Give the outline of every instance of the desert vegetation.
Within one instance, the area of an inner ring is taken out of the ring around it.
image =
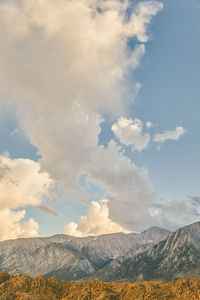
[[[71,299],[78,300],[87,300],[91,299],[96,300],[105,300],[109,299],[118,300],[128,300],[132,299],[137,300],[150,299],[148,300],[175,299],[185,300],[194,299],[200,299],[200,279],[182,279],[175,282],[166,283],[160,282],[140,282],[136,283],[118,282],[89,281],[87,282],[77,282],[61,281],[54,277],[48,279],[43,276],[32,278],[26,274],[20,275],[11,275],[5,271],[0,274],[0,299],[5,300],[20,300],[27,299],[41,300],[58,299],[67,300]]]

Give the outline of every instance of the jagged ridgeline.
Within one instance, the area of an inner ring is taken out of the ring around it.
[[[198,279],[187,280],[183,279],[179,281],[170,283],[156,282],[130,283],[121,282],[119,283],[114,283],[98,281],[84,282],[76,282],[60,281],[55,277],[48,279],[43,276],[32,278],[27,275],[23,275],[11,276],[7,273],[0,273],[0,299],[5,300],[20,300],[24,299],[35,300],[49,300],[60,299],[65,300],[69,299],[84,300],[94,299],[97,300],[107,299],[114,300],[128,300],[132,299],[136,300],[151,299],[149,300],[176,299],[184,300],[195,299],[200,299],[200,280]]]
[[[26,273],[31,276],[43,275],[47,278],[55,276],[59,279],[73,281],[80,280],[125,281],[131,282],[146,281],[171,281],[183,278],[200,278],[200,223],[194,223],[194,224],[186,226],[172,233],[157,227],[153,227],[141,233],[137,233],[125,234],[121,233],[105,235],[94,237],[80,238],[63,235],[58,235],[47,238],[42,238],[22,239],[6,241],[0,243],[0,271],[4,271],[14,275]]]
[[[170,281],[182,278],[200,278],[200,223],[199,222],[184,227],[170,234],[167,239],[156,244],[149,248],[150,249],[125,260],[121,264],[111,263],[88,278],[90,279],[101,279],[111,281],[116,281],[121,280],[126,281],[157,280]]]
[[[157,227],[153,227],[148,230],[141,233],[137,233],[125,234],[121,233],[111,234],[94,237],[79,238],[66,235],[58,235],[47,238],[40,238],[22,239],[6,241],[0,243],[0,271],[5,271],[11,274],[28,274],[31,276],[44,275],[48,277],[56,276],[58,279],[67,280],[79,280],[91,275],[113,262],[119,264],[126,259],[135,255],[149,248],[154,244],[161,240],[165,239],[169,235],[168,231]]]

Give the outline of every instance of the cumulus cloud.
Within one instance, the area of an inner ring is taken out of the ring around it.
[[[177,126],[175,130],[167,130],[161,133],[158,133],[154,135],[153,140],[155,142],[159,143],[163,143],[167,140],[179,140],[180,136],[181,136],[185,133],[185,129],[181,126]]]
[[[127,146],[131,145],[133,151],[136,150],[140,151],[148,147],[148,145],[150,141],[150,135],[147,133],[142,133],[143,128],[143,124],[141,120],[137,119],[129,119],[122,117],[120,117],[116,123],[112,125],[112,130],[121,143]]]
[[[38,231],[39,227],[38,223],[34,220],[32,218],[27,221],[22,221],[25,215],[25,210],[15,211],[11,211],[13,210],[7,208],[3,210],[0,210],[0,241],[19,238],[34,237],[38,236]]]
[[[13,159],[4,156],[0,156],[0,210],[7,208],[12,208],[25,207],[29,205],[38,205],[42,203],[44,195],[49,195],[49,189],[52,183],[52,181],[49,176],[45,171],[41,172],[39,163],[33,161],[28,159]]]
[[[102,146],[99,148],[94,161],[90,164],[85,172],[88,174],[88,180],[94,181],[100,184],[106,188],[108,192],[106,196],[108,200],[109,214],[112,220],[120,224],[129,230],[134,230],[139,231],[146,226],[144,223],[148,224],[150,217],[149,209],[158,198],[158,197],[149,181],[147,168],[139,168],[125,155],[122,149],[115,141],[111,140],[106,148]],[[141,223],[141,218],[146,221]]]
[[[109,0],[105,1],[95,0],[75,0],[71,1],[61,0],[22,0],[14,1],[8,0],[0,3],[0,33],[1,45],[0,68],[0,95],[6,95],[6,101],[10,100],[10,105],[14,105],[21,127],[28,136],[32,144],[36,146],[41,156],[40,163],[42,169],[49,173],[54,180],[61,181],[64,187],[69,190],[75,190],[79,189],[78,180],[80,173],[88,174],[88,180],[94,181],[106,188],[108,197],[109,217],[113,222],[129,229],[140,225],[142,217],[148,222],[150,215],[148,210],[153,204],[157,196],[149,182],[147,169],[143,168],[137,168],[124,154],[114,141],[110,141],[109,145],[105,147],[99,145],[99,136],[104,114],[108,119],[112,113],[114,120],[127,111],[141,85],[133,80],[132,72],[139,66],[141,59],[145,52],[145,42],[149,40],[148,26],[153,18],[163,6],[159,1],[144,1],[133,5],[132,1]],[[41,206],[40,200],[31,192],[29,201],[25,196],[21,200],[25,206],[34,203]],[[138,150],[146,146],[148,137],[142,134],[142,141],[133,144]],[[134,38],[136,46],[133,50],[128,46],[130,38]],[[13,200],[7,200],[14,206]]]
[[[148,41],[147,27],[153,17],[162,7],[162,3],[151,1],[141,2],[133,8],[128,19],[125,12],[131,7],[131,2],[114,0],[102,1],[79,0],[69,1],[61,0],[57,1],[49,0],[30,1],[20,0],[16,2],[7,1],[0,4],[0,36],[1,40],[0,75],[0,92],[9,94],[18,105],[18,115],[22,126],[32,142],[39,150],[42,157],[41,164],[55,179],[64,181],[69,187],[75,187],[78,173],[82,170],[82,163],[92,159],[94,150],[98,144],[98,135],[101,129],[99,125],[102,119],[97,111],[103,111],[118,114],[125,110],[131,99],[133,100],[132,94],[137,93],[140,84],[131,82],[131,86],[128,77],[129,72],[137,67],[146,47],[142,44],[138,44],[133,51],[127,47],[128,39],[132,37],[144,42]]]
[[[121,225],[114,222],[109,218],[109,209],[107,205],[108,200],[104,199],[99,203],[94,201],[92,201],[91,205],[88,210],[88,215],[86,216],[81,216],[78,221],[78,223],[73,222],[65,224],[64,232],[69,235],[82,237],[92,235],[98,235],[112,233],[120,232],[129,233],[129,231],[121,226]]]
[[[53,182],[47,173],[41,170],[39,163],[26,159],[12,159],[7,156],[2,156],[1,154],[0,159],[0,234],[0,240],[17,238],[22,237],[30,237],[37,236],[39,226],[32,218],[27,221],[22,221],[25,215],[25,210],[21,210],[15,211],[14,209],[30,206],[37,206],[43,202],[43,198],[49,195]]]
[[[75,102],[89,105],[94,108],[119,113],[130,100],[124,96],[125,90],[129,88],[129,83],[126,76],[129,71],[137,67],[144,50],[144,44],[137,45],[134,51],[130,51],[127,46],[128,39],[133,36],[141,42],[148,41],[147,27],[153,17],[162,8],[162,4],[156,1],[148,1],[139,3],[132,12],[129,18],[126,17],[126,11],[131,6],[131,1],[110,0],[106,1],[92,0],[76,0],[72,1],[60,0],[56,1],[50,0],[44,0],[30,1],[21,0],[17,1],[0,2],[0,28],[1,46],[0,69],[0,88],[1,92],[10,94],[25,106],[27,102],[36,109],[36,115],[32,116],[35,111],[31,111],[31,117],[37,117],[38,110],[45,115],[48,106],[48,111],[66,110],[70,103]]]

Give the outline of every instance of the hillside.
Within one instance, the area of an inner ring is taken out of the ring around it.
[[[72,299],[81,300],[87,300],[91,299],[100,300],[131,300],[129,299],[139,300],[150,299],[148,300],[176,299],[183,300],[196,299],[200,299],[200,279],[195,279],[187,280],[185,279],[170,283],[156,282],[126,283],[111,283],[99,281],[85,282],[74,282],[60,281],[54,277],[49,279],[42,276],[32,278],[27,275],[23,275],[11,276],[7,273],[0,273],[0,299],[5,300],[26,300],[52,300],[57,299],[68,300]]]
[[[200,223],[198,222],[184,227],[170,234],[168,238],[164,241],[162,241],[152,247],[148,250],[125,260],[121,264],[112,262],[100,270],[89,277],[88,279],[101,279],[109,281],[117,281],[121,280],[124,281],[153,280],[158,280],[171,281],[185,277],[188,278],[200,278]]]
[[[77,280],[94,273],[104,267],[112,261],[116,259],[121,262],[130,257],[147,249],[154,244],[164,239],[169,235],[168,231],[157,227],[153,227],[141,233],[135,233],[127,234],[119,233],[103,235],[95,237],[89,237],[81,238],[65,235],[58,235],[47,238],[29,238],[5,241],[0,243],[0,271],[5,271],[11,274],[28,274],[31,276],[45,275],[47,277],[55,276],[60,279],[67,280]]]

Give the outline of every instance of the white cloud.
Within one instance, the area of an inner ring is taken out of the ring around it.
[[[33,117],[27,116],[26,122],[31,122],[33,118],[38,116],[38,112],[44,115],[47,109],[51,114],[55,110],[66,111],[70,103],[78,102],[84,105],[86,104],[95,109],[107,110],[118,113],[125,108],[128,100],[124,95],[129,87],[127,79],[127,72],[137,67],[145,50],[144,45],[138,45],[133,52],[127,49],[127,42],[130,37],[135,37],[141,42],[148,41],[147,27],[154,15],[162,8],[162,4],[156,1],[141,2],[136,6],[129,19],[125,18],[126,12],[132,2],[113,0],[104,1],[96,0],[78,0],[70,1],[60,0],[56,1],[50,0],[40,0],[32,1],[20,0],[0,3],[0,30],[1,46],[0,69],[0,88],[1,92],[12,95],[20,103],[27,108],[27,103],[31,108],[28,113]],[[135,85],[131,81],[131,88]]]
[[[155,1],[146,1],[142,2],[139,2],[135,10],[135,14],[132,14],[130,23],[127,30],[132,30],[130,29],[134,28],[135,34],[140,42],[147,42],[149,38],[147,34],[147,26],[151,21],[152,16],[154,16],[157,12],[163,8],[163,4],[159,2]]]
[[[41,172],[39,163],[33,161],[28,159],[13,159],[4,156],[0,156],[0,210],[7,208],[12,208],[25,207],[29,205],[38,205],[42,203],[44,195],[48,195],[50,187],[53,182],[45,171]]]
[[[117,115],[127,108],[133,93],[137,93],[139,85],[131,80],[131,87],[128,77],[129,71],[137,67],[146,47],[140,43],[133,51],[127,49],[128,38],[136,36],[140,41],[145,34],[145,41],[148,39],[146,29],[152,17],[163,7],[161,3],[150,1],[139,3],[133,11],[128,20],[124,17],[130,4],[128,0],[123,2],[116,0],[101,1],[77,0],[71,1],[57,0],[59,1],[45,0],[29,1],[21,0],[16,2],[8,1],[0,4],[0,31],[1,45],[0,68],[0,92],[10,94],[18,107],[18,114],[21,124],[31,141],[39,150],[42,157],[41,162],[42,167],[48,171],[54,179],[63,181],[67,187],[76,188],[77,174],[83,171],[82,164],[94,159],[100,131],[101,116],[95,111],[102,111],[111,112]]]
[[[7,208],[3,210],[0,210],[0,241],[19,238],[34,237],[38,236],[38,231],[39,227],[38,223],[33,220],[34,219],[30,219],[27,221],[20,221],[24,218],[25,214],[25,210],[15,211],[11,210]]]
[[[180,136],[181,136],[185,133],[185,129],[181,126],[177,126],[175,130],[167,130],[162,133],[158,133],[154,135],[153,140],[154,142],[163,143],[167,140],[179,140]]]
[[[148,147],[148,145],[150,141],[150,135],[147,133],[142,133],[143,128],[143,124],[141,120],[137,119],[127,119],[123,117],[120,117],[116,123],[112,125],[112,130],[121,143],[126,145],[127,146],[131,145],[133,151],[136,150],[140,151]]]
[[[39,163],[26,159],[12,159],[8,156],[2,156],[1,154],[0,159],[0,234],[0,240],[10,239],[22,237],[30,237],[37,236],[39,227],[38,223],[31,219],[27,221],[22,221],[25,215],[25,210],[14,211],[13,209],[23,208],[31,205],[36,206],[42,203],[45,196],[48,196],[52,187],[53,183],[49,176],[46,172],[42,172]]]
[[[82,237],[92,235],[98,235],[111,233],[122,232],[127,233],[131,232],[127,230],[121,226],[121,225],[114,222],[109,218],[109,209],[107,205],[108,200],[105,199],[100,201],[102,202],[100,203],[93,201],[92,201],[91,205],[88,210],[88,215],[86,216],[81,216],[78,221],[78,223],[73,222],[65,224],[64,233],[75,236],[79,236]]]
[[[149,181],[147,168],[139,168],[134,165],[129,158],[125,156],[120,146],[112,140],[105,149],[102,145],[96,155],[94,161],[90,163],[85,171],[88,175],[88,180],[93,180],[106,188],[109,193],[105,196],[108,200],[109,213],[111,220],[122,225],[122,226],[131,230],[139,231],[146,226],[144,223],[148,224],[150,220],[149,208],[153,205],[157,199],[157,196],[152,187]],[[141,218],[143,218],[143,222],[141,224]]]
[[[147,30],[153,16],[157,14],[163,5],[156,1],[149,1],[139,2],[131,12],[132,1],[109,0],[105,1],[95,0],[75,0],[71,1],[61,0],[25,0],[0,2],[0,33],[1,45],[0,68],[0,94],[7,94],[6,101],[10,100],[16,108],[21,128],[25,131],[32,144],[38,148],[41,155],[40,166],[55,180],[61,181],[66,189],[78,190],[78,179],[80,173],[87,173],[89,179],[97,182],[108,190],[108,196],[109,218],[114,222],[128,228],[140,226],[142,217],[148,222],[149,215],[148,209],[154,203],[156,196],[149,181],[147,172],[145,168],[137,168],[122,152],[115,142],[111,141],[107,147],[99,146],[100,123],[102,122],[102,111],[109,119],[110,113],[114,119],[125,113],[141,85],[133,81],[132,71],[137,68],[145,51],[144,43],[148,41],[149,37]],[[35,198],[30,185],[30,200],[23,194],[22,201],[16,194],[17,200],[21,205],[40,204],[40,196]],[[128,40],[133,37],[139,42],[133,51],[128,46]],[[146,146],[148,137],[146,135],[145,139],[135,144],[139,149]],[[10,207],[15,206],[13,201],[9,198]],[[130,18],[126,16],[127,8],[130,12]],[[12,190],[18,189],[13,184]],[[39,185],[42,193],[44,188]]]

